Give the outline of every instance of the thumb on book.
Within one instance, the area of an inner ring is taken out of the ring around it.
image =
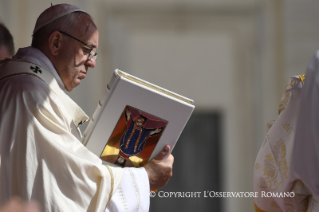
[[[164,160],[167,155],[169,154],[170,146],[168,145],[166,145],[159,154],[155,157],[153,158],[156,160],[160,160],[160,161]]]

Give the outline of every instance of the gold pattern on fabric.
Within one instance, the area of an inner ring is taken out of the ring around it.
[[[301,74],[303,75],[298,75],[301,80],[302,84],[304,85],[306,74]]]
[[[105,209],[106,209],[106,208],[112,197],[114,188],[114,177],[113,172],[109,166],[107,164],[106,166],[110,174],[111,178],[111,188],[109,196]]]
[[[261,168],[261,165],[258,163],[255,164],[255,169],[257,170]]]
[[[300,82],[301,78],[291,78],[287,86],[286,87],[280,102],[279,107],[278,114],[280,114],[284,109],[285,111],[285,108],[290,99],[291,95],[291,89],[292,91],[294,87]]]
[[[288,132],[291,132],[293,128],[292,127],[290,124],[282,124],[283,129]]]
[[[256,204],[255,202],[254,205],[255,212],[267,212],[265,211],[260,209]]]
[[[286,157],[286,148],[283,140],[279,140],[273,148],[273,152],[269,154],[266,155],[264,161],[264,173],[265,179],[264,177],[265,183],[266,183],[269,190],[275,190],[280,186],[282,186],[284,180],[287,179],[288,167],[285,157]],[[280,175],[281,179],[277,177],[279,177]]]
[[[292,94],[288,91],[284,91],[286,92],[284,93],[281,99],[281,101],[279,105],[278,114],[280,114],[284,109],[285,111],[286,106],[290,99],[291,95]]]
[[[297,194],[308,195],[312,194],[310,192],[301,180],[297,180],[295,183],[294,187],[293,187],[292,191]]]
[[[134,134],[137,127],[136,123],[135,125],[134,123],[133,129],[128,139],[127,140],[125,147],[125,149],[127,149],[129,145],[131,139]]]
[[[140,131],[137,139],[134,146],[134,154],[136,152],[138,143],[139,143],[143,129],[140,129]]]
[[[309,197],[311,196],[307,195],[301,194],[297,192],[293,192],[295,193],[294,201],[297,206],[297,211],[303,212],[307,212],[308,208]]]
[[[293,205],[289,204],[284,204],[288,207],[290,208],[286,208],[285,212],[293,212],[295,211]],[[255,212],[267,212],[267,211],[260,209],[254,201],[254,206]],[[280,209],[279,205],[274,201],[272,201],[271,204],[271,208],[276,208],[277,210]],[[307,212],[307,209],[302,209],[302,211],[297,211],[300,212]]]

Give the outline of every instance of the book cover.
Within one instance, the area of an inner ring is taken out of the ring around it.
[[[100,100],[97,108],[90,120],[89,124],[83,135],[83,143],[94,153],[99,156],[102,160],[122,166],[133,166],[138,167],[143,165],[150,159],[156,156],[166,144],[170,145],[172,151],[176,143],[194,108],[193,101],[187,98],[140,79],[117,69],[114,72],[113,77],[107,87],[106,93]]]

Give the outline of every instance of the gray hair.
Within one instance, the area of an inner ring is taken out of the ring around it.
[[[0,22],[0,47],[5,46],[8,48],[10,54],[13,55],[14,55],[15,50],[14,47],[13,38],[11,34],[7,28],[2,24]]]
[[[49,24],[41,28],[33,35],[31,47],[40,48],[44,46],[46,44],[49,37],[54,31],[60,31],[71,32],[76,31],[80,28],[82,28],[82,30],[86,31],[89,25],[93,23],[94,24],[92,17],[88,14],[84,12],[78,11],[66,15],[59,18],[55,20]],[[79,17],[81,17],[82,16],[86,16],[87,18],[85,22],[79,22]]]

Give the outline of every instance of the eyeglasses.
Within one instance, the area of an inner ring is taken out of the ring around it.
[[[90,59],[94,57],[95,61],[97,59],[98,53],[97,54],[96,49],[93,49],[95,48],[91,46],[78,39],[74,37],[69,34],[62,31],[59,31],[59,32],[72,38],[85,45],[85,47],[89,49],[88,59]]]

